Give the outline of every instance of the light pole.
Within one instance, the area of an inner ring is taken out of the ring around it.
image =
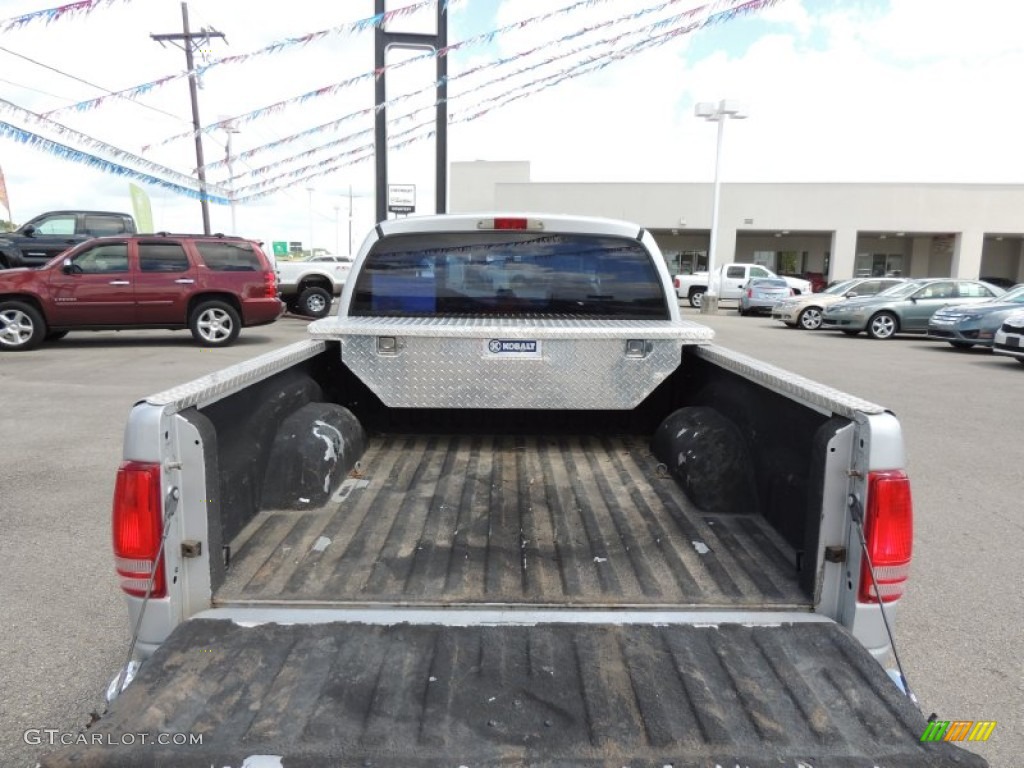
[[[312,203],[314,190],[311,186],[306,188],[309,196],[309,246],[310,257],[313,257],[313,210]]]
[[[237,235],[236,215],[236,203],[234,191],[235,185],[233,170],[232,143],[232,135],[240,132],[233,123],[227,122],[221,127],[226,133],[226,156],[225,160],[229,178],[229,195],[231,227],[230,231],[232,235]]]
[[[699,102],[695,108],[695,115],[718,124],[711,228],[708,258],[708,288],[702,300],[700,310],[702,314],[716,313],[718,308],[718,288],[716,270],[716,262],[718,238],[720,191],[720,167],[723,143],[724,125],[727,119],[743,119],[747,117],[742,105],[738,102],[731,100],[721,100],[717,105],[711,102]]]

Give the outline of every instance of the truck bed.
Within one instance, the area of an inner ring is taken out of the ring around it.
[[[505,766],[769,766],[947,768],[982,768],[984,761],[945,742],[920,743],[926,719],[890,681],[883,670],[841,626],[803,614],[808,621],[767,625],[616,625],[452,626],[242,623],[198,617],[178,627],[104,716],[76,745],[40,759],[42,768],[81,766],[191,768],[195,766]],[[166,735],[201,736],[201,742],[174,747]]]
[[[230,542],[230,568],[214,600],[215,606],[294,603],[334,605],[359,604],[447,605],[514,604],[601,607],[755,607],[768,610],[809,607],[811,600],[799,587],[794,550],[759,515],[703,515],[650,453],[646,436],[527,436],[386,434],[371,437],[361,463],[328,505],[318,509],[261,512]]]

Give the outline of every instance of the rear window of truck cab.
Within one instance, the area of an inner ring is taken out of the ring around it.
[[[664,291],[648,250],[636,240],[607,236],[499,231],[493,232],[428,233],[389,236],[377,242],[367,256],[356,282],[349,314],[353,316],[402,317],[465,316],[579,316],[610,319],[666,319],[670,317]]]

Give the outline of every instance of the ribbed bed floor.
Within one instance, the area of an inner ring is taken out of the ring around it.
[[[359,468],[327,506],[311,511],[263,511],[232,541],[229,575],[214,599],[217,604],[301,602],[332,604],[398,603],[419,605],[504,604],[614,606],[801,606],[811,601],[799,590],[792,549],[757,515],[707,517],[694,508],[650,453],[646,437],[384,435],[371,438]]]

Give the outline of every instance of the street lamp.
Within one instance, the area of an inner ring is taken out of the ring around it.
[[[310,186],[306,188],[309,196],[309,244],[310,258],[313,254],[313,202],[312,204],[314,188]]]
[[[718,123],[711,230],[708,258],[708,288],[701,303],[701,314],[716,313],[718,308],[718,296],[715,270],[718,235],[720,188],[720,165],[722,152],[724,125],[727,119],[743,119],[747,117],[744,108],[739,102],[731,100],[721,100],[717,105],[711,102],[699,102],[695,108],[695,116]]]
[[[234,191],[236,183],[234,179],[233,168],[232,143],[232,135],[240,132],[238,128],[231,122],[224,122],[221,127],[226,133],[226,155],[225,159],[229,180],[229,195],[231,226],[231,235],[237,235],[236,214],[236,200]]]

